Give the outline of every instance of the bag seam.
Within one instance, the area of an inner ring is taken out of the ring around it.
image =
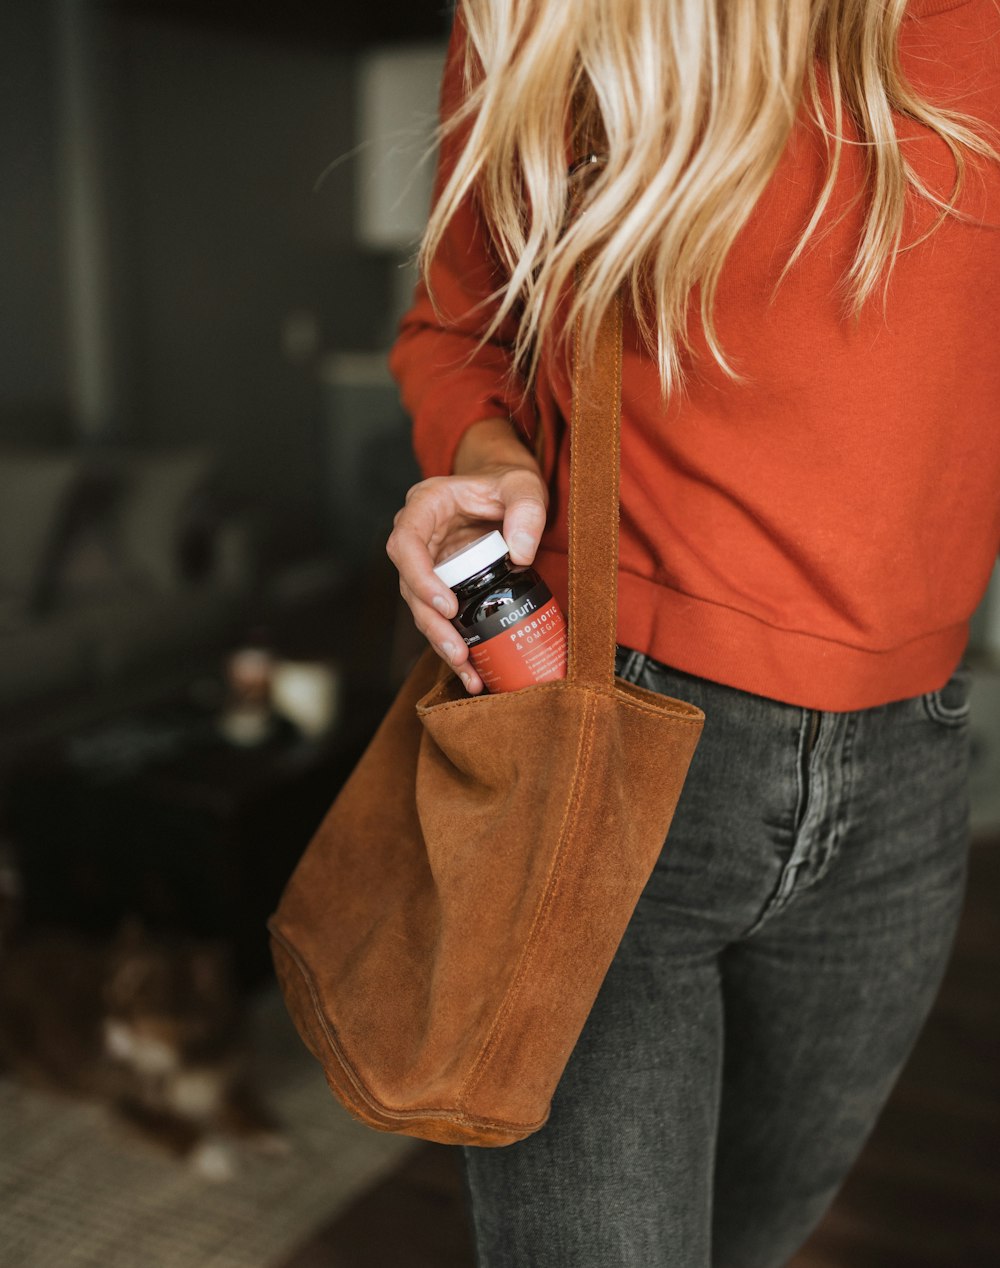
[[[595,702],[589,700],[576,758],[574,778],[560,830],[559,842],[543,892],[530,928],[514,975],[483,1045],[456,1099],[463,1108],[482,1080],[503,1036],[505,1024],[513,1008],[517,995],[533,959],[565,862],[572,827],[575,823],[581,800],[580,792],[589,764],[593,746]]]
[[[666,717],[685,724],[701,727],[704,718],[683,712],[677,712],[638,701],[617,688],[602,688],[590,684],[582,685],[565,679],[547,683],[538,684],[522,689],[535,692],[575,690],[615,700],[633,709],[659,717]],[[512,692],[493,695],[479,695],[460,700],[431,705],[416,704],[417,714],[424,716],[432,711],[442,713],[452,709],[463,708],[491,699],[501,699]],[[696,707],[678,699],[678,703],[690,708]],[[664,701],[674,699],[665,696]]]
[[[321,1007],[315,982],[297,947],[276,925],[268,920],[267,927],[271,935],[289,955],[307,987],[314,1012],[336,1062],[346,1075],[360,1097],[372,1110],[390,1120],[406,1121],[434,1115],[458,1124],[473,1127],[493,1127],[514,1131],[532,1132],[544,1124],[548,1116],[529,1124],[519,1122],[472,1116],[446,1107],[430,1106],[412,1110],[399,1110],[389,1107],[374,1094],[357,1072],[353,1063],[348,1057],[336,1030]]]
[[[612,430],[615,459],[613,475],[613,499],[610,503],[608,535],[614,541],[615,565],[614,580],[616,584],[620,552],[620,476],[621,460],[620,456],[622,351],[622,311],[620,295],[616,294],[614,300],[614,362],[615,404],[612,410]],[[611,665],[611,675],[613,681],[616,643],[617,603],[617,593],[614,597],[614,618],[609,622],[610,650],[606,663]]]
[[[612,302],[611,320],[614,333],[612,380],[615,386],[611,417],[612,449],[615,455],[614,469],[611,473],[612,497],[606,501],[604,538],[615,543],[615,574],[618,567],[620,452],[622,327],[622,313],[620,296],[616,294]],[[579,464],[578,445],[571,445],[571,498],[568,517],[569,543],[569,637],[567,677],[577,685],[583,685],[577,676],[580,671],[580,649],[578,623],[574,618],[579,594],[578,581],[581,530],[577,482],[573,478]],[[574,333],[574,379],[571,424],[575,436],[582,435],[584,410],[582,382],[583,376],[581,349],[583,324],[582,315],[578,313]],[[614,671],[616,628],[614,612],[617,606],[616,594],[612,593],[611,601],[612,617],[608,622],[608,653],[599,659],[603,662],[600,672],[602,681],[610,665],[612,678]],[[595,401],[592,397],[586,406],[588,419],[604,402],[605,391],[601,390]],[[607,319],[601,323],[599,335],[606,335]],[[606,382],[606,376],[600,375],[602,390]],[[592,682],[588,674],[586,685]]]
[[[567,678],[576,672],[578,660],[579,634],[574,607],[576,596],[576,570],[579,551],[578,542],[579,516],[579,481],[574,482],[574,475],[579,463],[579,444],[570,443],[570,499],[567,511],[569,577],[568,582],[568,617],[569,631],[567,654]],[[578,438],[582,433],[580,419],[582,411],[582,377],[580,349],[582,322],[582,315],[578,313],[575,325],[573,343],[573,387],[571,411],[571,435]]]

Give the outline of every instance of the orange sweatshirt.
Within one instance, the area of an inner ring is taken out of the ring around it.
[[[769,293],[813,206],[824,175],[823,143],[803,112],[776,172],[725,262],[715,311],[721,344],[749,381],[735,386],[716,367],[699,333],[688,395],[662,407],[656,370],[626,319],[623,394],[618,640],[678,669],[798,706],[853,711],[942,687],[966,648],[969,619],[986,589],[1000,541],[1000,169],[982,163],[971,165],[959,205],[974,223],[948,218],[927,240],[901,253],[892,272],[885,320],[877,290],[857,325],[839,318],[835,288],[856,247],[863,214],[860,148],[846,146],[837,185],[820,229],[769,305]],[[546,358],[529,409],[508,381],[509,351],[502,337],[475,352],[484,298],[499,282],[482,225],[471,202],[454,221],[432,271],[438,314],[421,285],[403,322],[390,362],[413,420],[414,449],[425,476],[450,474],[459,438],[476,420],[509,414],[529,441],[541,426],[551,511],[535,565],[566,604],[569,380],[560,361]],[[926,97],[1000,127],[1000,7],[991,0],[911,0],[899,47],[905,74]],[[896,119],[905,154],[925,183],[944,196],[951,190],[955,169],[945,146],[924,128],[904,118]],[[455,32],[445,76],[441,106],[446,112],[460,90],[461,33]],[[902,243],[912,242],[935,218],[930,203],[911,199]]]

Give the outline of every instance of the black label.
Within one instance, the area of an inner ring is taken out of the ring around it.
[[[540,581],[515,602],[504,605],[490,616],[477,622],[470,632],[463,635],[466,644],[471,647],[514,629],[527,620],[534,618],[552,602],[552,594],[544,581]]]

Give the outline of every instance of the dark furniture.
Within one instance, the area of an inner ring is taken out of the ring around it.
[[[240,981],[254,986],[271,968],[264,923],[309,837],[363,749],[375,725],[381,701],[348,700],[338,728],[323,742],[306,742],[289,724],[279,723],[269,740],[251,749],[225,742],[217,728],[219,685],[205,678],[158,704],[116,715],[37,746],[23,755],[10,778],[7,820],[25,890],[26,924],[57,923],[96,932],[111,932],[125,913],[137,913],[154,927],[180,928],[199,935],[223,937],[232,945]]]

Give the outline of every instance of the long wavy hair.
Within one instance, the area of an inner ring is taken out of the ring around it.
[[[845,315],[857,316],[881,278],[887,281],[900,244],[908,190],[940,209],[926,237],[949,215],[964,217],[956,206],[970,154],[1000,161],[987,129],[969,116],[923,100],[901,70],[897,41],[908,0],[458,0],[456,19],[467,30],[464,93],[442,124],[441,143],[450,146],[449,162],[421,245],[420,263],[425,281],[446,228],[465,198],[475,197],[505,280],[491,300],[485,340],[515,317],[514,363],[529,382],[536,369],[541,332],[550,328],[562,299],[572,290],[563,329],[579,324],[583,354],[592,347],[601,314],[619,288],[630,298],[643,341],[656,361],[665,398],[683,383],[682,350],[691,347],[686,321],[691,292],[699,287],[701,321],[710,352],[731,380],[743,380],[721,348],[713,318],[716,290],[726,255],[772,175],[803,107],[818,127],[826,148],[826,178],[811,215],[778,280],[779,285],[814,233],[831,198],[845,144],[863,147],[867,207],[855,255],[840,284]],[[907,159],[896,132],[896,115],[921,123],[944,142],[954,159],[955,180],[946,198],[926,187]],[[591,150],[598,154],[577,192],[566,160]],[[845,116],[853,126],[855,137],[844,136]]]

